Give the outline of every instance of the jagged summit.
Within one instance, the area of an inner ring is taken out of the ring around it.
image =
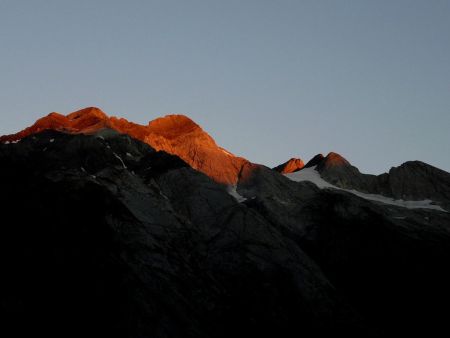
[[[279,166],[273,168],[274,170],[284,174],[295,172],[301,170],[304,166],[304,162],[299,158],[291,158],[291,159],[284,163],[279,165]]]
[[[308,160],[307,164],[303,167],[307,168],[315,166],[317,166],[321,168],[327,168],[345,166],[349,166],[350,164],[344,157],[339,154],[334,152],[330,152],[327,156],[323,156],[323,154],[319,154],[315,155],[309,162]]]
[[[157,150],[164,151],[178,156],[185,161],[192,167],[204,173],[217,182],[225,184],[236,184],[238,176],[243,164],[249,162],[245,159],[238,157],[218,146],[212,137],[208,134],[197,124],[188,117],[183,115],[169,115],[152,120],[146,126],[130,122],[124,118],[110,117],[97,107],[88,107],[65,115],[54,112],[40,119],[33,125],[16,134],[0,137],[0,142],[11,142],[19,140],[27,136],[46,130],[55,130],[74,134],[78,133],[89,134],[95,133],[105,128],[109,128],[132,137],[148,144]]]
[[[320,163],[322,162],[325,157],[321,154],[317,154],[309,161],[308,161],[304,167],[307,168],[311,167],[316,166]]]
[[[351,164],[343,157],[339,154],[334,152],[330,152],[325,158],[323,164],[326,166],[346,166]]]

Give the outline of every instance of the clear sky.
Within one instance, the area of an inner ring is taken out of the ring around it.
[[[0,0],[0,135],[19,130],[52,111],[66,113],[88,106],[98,106],[109,114],[121,116],[135,122],[143,123],[170,112],[189,115],[215,138],[219,145],[252,161],[272,166],[295,156],[307,160],[317,153],[338,152],[364,172],[380,173],[407,160],[421,160],[450,171],[450,0],[328,0],[204,0],[119,1],[109,0]]]

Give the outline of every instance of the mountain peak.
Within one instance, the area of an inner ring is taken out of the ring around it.
[[[174,114],[161,117],[149,122],[148,126],[151,131],[158,134],[173,138],[184,134],[190,133],[196,130],[201,130],[200,126],[188,117],[184,115]]]
[[[291,159],[284,163],[272,169],[274,169],[274,170],[284,174],[295,172],[301,170],[304,166],[304,162],[299,158],[291,158]]]
[[[309,160],[305,166],[305,168],[313,167],[316,166],[323,161],[325,157],[321,154],[317,154],[310,160]]]
[[[110,117],[97,107],[87,107],[64,116],[64,115],[54,112],[40,119],[36,123],[16,134],[1,136],[0,142],[16,141],[33,134],[46,130],[55,130],[70,133],[92,134],[106,128],[112,129],[144,142],[158,151],[163,151],[178,156],[194,168],[204,173],[217,182],[227,184],[235,184],[242,166],[247,160],[237,157],[217,145],[213,138],[191,119],[184,115],[174,114],[165,116],[151,121],[145,126],[130,122],[122,118]]]
[[[76,111],[67,115],[68,120],[74,120],[82,118],[84,119],[86,118],[90,118],[95,117],[103,120],[108,119],[108,116],[100,109],[96,107],[86,107],[86,108]]]
[[[322,165],[326,167],[343,166],[349,166],[350,164],[346,159],[339,154],[334,152],[330,152],[324,159],[324,160],[322,163]]]

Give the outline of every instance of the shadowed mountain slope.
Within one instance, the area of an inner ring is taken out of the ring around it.
[[[318,155],[302,169],[285,174],[231,155],[219,146],[196,124],[185,116],[173,115],[157,119],[144,126],[107,116],[98,109],[90,108],[67,115],[51,114],[18,134],[0,138],[0,213],[2,217],[0,252],[0,313],[10,337],[25,337],[44,334],[48,337],[108,336],[112,337],[217,338],[236,336],[255,337],[320,337],[333,335],[351,337],[434,336],[450,334],[444,309],[450,301],[448,266],[450,262],[450,213],[435,205],[417,203],[414,207],[356,193],[354,189],[369,192],[412,199],[429,196],[443,207],[447,207],[449,186],[448,173],[420,162],[408,162],[384,175],[363,175],[339,154]]]
[[[53,131],[46,131],[28,136],[15,144],[0,144],[0,168],[2,231],[0,250],[2,277],[0,282],[1,316],[7,326],[17,337],[44,333],[48,337],[77,337],[81,335],[122,337],[228,337],[237,335],[267,337],[297,337],[300,330],[305,337],[341,333],[353,337],[370,335],[371,330],[328,280],[315,262],[294,242],[253,209],[239,203],[219,184],[191,168],[179,158],[153,149],[146,144],[111,130],[103,129],[94,135],[75,135]]]

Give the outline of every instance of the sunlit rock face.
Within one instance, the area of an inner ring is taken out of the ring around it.
[[[237,182],[238,175],[244,163],[249,162],[243,158],[234,155],[217,145],[211,136],[204,131],[194,122],[185,116],[181,115],[169,115],[150,122],[148,126],[148,133],[144,140],[148,144],[157,150],[162,150],[178,156],[184,160],[192,167],[204,173],[219,183],[234,184]]]
[[[188,163],[191,167],[204,173],[218,183],[227,184],[236,184],[239,173],[243,165],[249,162],[245,159],[236,156],[217,145],[212,137],[205,132],[200,126],[184,115],[169,115],[153,120],[146,126],[130,122],[122,118],[110,117],[96,107],[89,107],[64,116],[58,113],[52,113],[40,119],[32,126],[16,134],[0,137],[1,142],[11,142],[19,140],[25,137],[48,129],[75,134],[77,133],[90,134],[106,128],[110,128],[144,142],[157,150],[165,151],[178,156]]]
[[[303,168],[304,167],[304,163],[301,159],[297,158],[291,158],[290,160],[272,169],[284,174],[295,172]]]

